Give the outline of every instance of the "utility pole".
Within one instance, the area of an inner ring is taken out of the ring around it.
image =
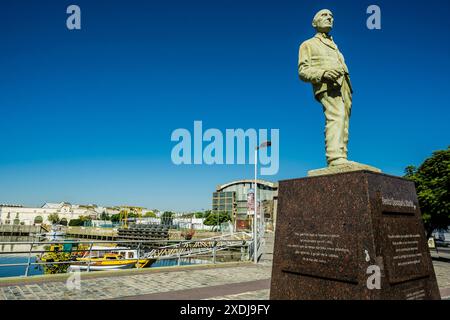
[[[255,157],[254,155],[255,160],[254,173],[254,202],[255,200],[254,207],[254,218],[253,223],[254,227],[253,227],[254,249],[254,263],[258,263],[258,238],[257,240],[258,232],[257,233],[258,225],[257,221],[258,207],[258,197],[257,174],[258,152],[262,148],[266,147],[270,147],[271,145],[271,141],[267,141],[260,144],[260,145],[255,148]],[[261,228],[262,229],[260,233],[264,232],[265,231]],[[261,221],[264,217],[260,217]]]

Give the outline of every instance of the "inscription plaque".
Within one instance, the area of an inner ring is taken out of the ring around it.
[[[285,271],[314,276],[326,277],[331,279],[344,280],[353,282],[357,281],[356,264],[355,256],[350,253],[356,249],[352,246],[351,236],[335,234],[305,233],[293,232],[291,237],[286,246],[286,250],[292,252],[292,259],[285,262],[282,268]]]
[[[420,225],[416,219],[410,219],[406,218],[394,219],[391,217],[383,217],[382,226],[385,239],[382,243],[383,253],[386,263],[387,273],[390,283],[396,283],[423,277],[427,275],[430,271],[427,266],[427,257],[426,253],[422,252],[421,248],[427,247],[427,243]],[[402,231],[407,229],[409,232]]]

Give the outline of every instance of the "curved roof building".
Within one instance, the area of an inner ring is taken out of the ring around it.
[[[212,206],[212,212],[226,212],[231,217],[236,229],[249,229],[251,226],[252,216],[248,210],[247,199],[249,192],[253,192],[254,180],[246,179],[225,183],[216,187],[216,191],[213,193]],[[278,194],[278,183],[262,180],[257,180],[258,188],[257,187],[258,192],[259,212],[264,212],[264,216],[267,228],[273,228],[275,223]]]

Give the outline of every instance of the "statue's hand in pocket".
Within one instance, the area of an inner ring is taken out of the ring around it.
[[[323,75],[323,79],[334,82],[336,82],[339,77],[341,76],[340,72],[339,72],[335,70],[326,70]]]

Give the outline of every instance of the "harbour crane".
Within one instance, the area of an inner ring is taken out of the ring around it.
[[[141,219],[142,215],[143,207],[127,206],[121,206],[119,220],[123,228],[128,228],[128,217],[130,213],[135,214],[135,217],[139,219]]]

